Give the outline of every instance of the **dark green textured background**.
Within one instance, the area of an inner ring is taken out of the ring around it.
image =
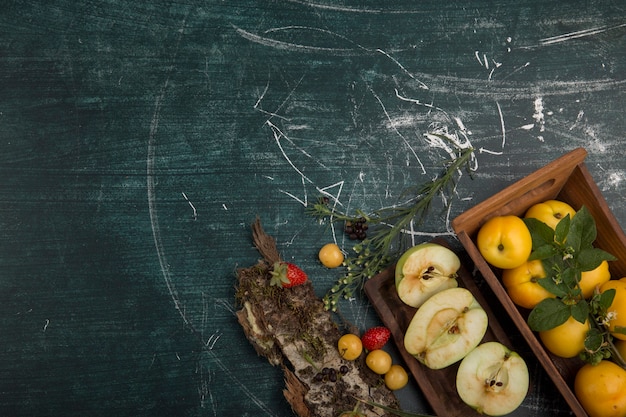
[[[291,416],[282,394],[282,373],[255,354],[235,321],[235,268],[253,264],[259,258],[250,241],[249,225],[258,214],[285,258],[300,263],[309,273],[321,297],[341,274],[323,269],[316,261],[317,248],[334,238],[333,231],[304,215],[304,206],[326,189],[348,209],[372,210],[396,203],[402,190],[436,176],[447,153],[426,144],[423,134],[439,127],[458,132],[461,120],[477,153],[478,168],[473,177],[461,176],[449,219],[572,148],[583,146],[589,151],[588,166],[621,224],[626,224],[625,193],[626,4],[618,1],[418,1],[210,1],[146,2],[53,0],[44,2],[4,1],[0,6],[0,416]],[[565,405],[520,340],[517,349],[527,356],[533,375],[533,390],[515,416],[569,416]],[[375,314],[362,297],[340,306],[346,317],[362,328],[378,322]],[[445,215],[436,209],[421,228],[420,241],[440,234],[454,241]],[[408,411],[430,410],[413,385],[398,393]],[[338,243],[348,251],[351,243],[336,232]]]

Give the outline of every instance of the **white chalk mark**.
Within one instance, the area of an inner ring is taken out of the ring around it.
[[[480,57],[480,54],[478,50],[476,50],[474,54],[476,59],[481,66],[483,65],[483,63]]]
[[[544,133],[545,129],[545,117],[543,111],[544,111],[543,98],[541,97],[536,97],[534,101],[534,113],[532,117],[539,126],[539,131]]]
[[[395,88],[395,93],[397,98],[403,101],[410,102],[415,104],[421,106],[434,110],[441,112],[448,120],[451,120],[450,116],[441,108],[433,105],[433,104],[424,103],[417,99],[410,98],[400,95],[399,91]]]
[[[194,221],[197,220],[197,211],[195,207],[191,201],[190,201],[185,192],[182,192],[182,195],[184,198],[188,203],[191,208],[192,208]]]
[[[423,14],[427,12],[424,10],[413,10],[409,9],[405,10],[391,9],[381,9],[359,8],[343,6],[339,6],[327,4],[316,3],[307,1],[299,0],[287,0],[287,1],[298,4],[320,9],[327,10],[351,13],[378,14]]]
[[[51,320],[47,319],[46,318],[45,323],[43,327],[43,332],[47,332],[46,331],[50,323],[50,321]]]
[[[259,44],[281,50],[294,51],[309,53],[325,53],[336,56],[357,56],[371,54],[373,53],[362,46],[356,45],[352,48],[323,47],[287,42],[256,34],[245,30],[233,25],[233,26],[239,35],[248,40]],[[307,29],[324,32],[324,29],[311,28]],[[336,36],[341,37],[340,35],[333,34]]]
[[[259,96],[258,100],[257,101],[254,105],[253,108],[257,110],[260,105],[260,104],[267,93],[269,89],[270,83],[270,78],[268,75],[268,79],[265,87],[263,91]]]
[[[479,149],[479,153],[486,153],[494,155],[501,155],[504,153],[500,151],[492,151],[487,149],[483,147],[482,147],[480,148]]]
[[[377,94],[376,94],[369,85],[368,88],[376,100],[377,100],[390,124],[391,127],[402,140],[413,155],[419,164],[422,170],[422,173],[425,174],[426,172],[425,168],[416,152],[415,151],[407,140],[402,134],[395,126],[384,104]]]
[[[604,26],[586,29],[572,32],[551,37],[540,39],[539,44],[542,46],[544,46],[566,41],[599,34],[605,32],[621,28],[626,27],[626,23],[613,26]]]
[[[276,143],[284,158],[292,168],[295,171],[300,175],[302,179],[309,183],[314,184],[300,169],[299,170],[291,160],[285,151],[281,143],[281,138],[286,138],[283,132],[274,124],[270,120],[265,123],[271,128]]]
[[[444,150],[449,155],[452,160],[456,160],[458,156],[454,150],[459,150],[474,148],[468,136],[469,132],[465,128],[463,123],[460,119],[455,118],[460,129],[461,130],[456,130],[452,133],[449,132],[447,126],[437,126],[423,135],[427,143],[430,147]],[[475,153],[473,151],[469,163],[469,171],[476,171],[478,168],[478,162]],[[462,175],[462,171],[459,169],[459,175]],[[463,141],[460,140],[462,136]],[[451,145],[455,148],[453,149]]]
[[[576,121],[574,123],[569,129],[570,131],[572,130],[583,120],[584,116],[584,111],[582,110],[580,110],[577,115]]]
[[[402,69],[402,71],[406,74],[411,78],[419,83],[420,87],[421,88],[427,90],[430,88],[424,83],[418,79],[410,72],[400,63],[394,58],[388,54],[388,53],[381,49],[377,49],[376,51],[382,54],[391,60]]]
[[[161,108],[169,82],[169,75],[168,75],[155,102],[155,108],[150,125],[146,166],[147,166],[147,187],[148,207],[154,242],[162,274],[169,293],[175,307],[185,324],[190,325],[191,323],[185,314],[177,292],[173,285],[169,269],[169,265],[167,261],[160,231],[160,227],[156,205],[156,189],[155,182],[156,174],[155,170],[156,150],[156,138],[160,117]]]
[[[229,210],[226,204],[224,203],[223,202],[222,207],[225,211],[228,211]]]
[[[530,65],[530,62],[526,62],[525,64],[517,68],[510,73],[506,75],[506,76],[502,78],[502,81],[505,80],[511,76],[522,70]]]
[[[502,149],[504,149],[506,141],[506,132],[504,119],[502,111],[500,104],[496,100],[496,104],[498,111],[498,112],[500,119],[502,135]]]

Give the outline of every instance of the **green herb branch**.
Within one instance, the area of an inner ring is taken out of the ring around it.
[[[349,299],[362,289],[365,282],[388,266],[403,248],[402,235],[413,221],[418,225],[422,223],[428,212],[435,197],[454,191],[457,178],[464,168],[471,174],[470,164],[473,157],[474,149],[470,147],[458,149],[455,157],[444,164],[444,172],[433,180],[415,188],[407,189],[403,194],[411,193],[415,196],[404,205],[379,209],[370,214],[357,209],[354,215],[344,213],[329,205],[327,199],[321,198],[311,206],[307,207],[306,212],[313,217],[331,222],[365,222],[371,227],[366,238],[353,247],[353,253],[346,257],[344,264],[346,272],[326,294],[323,301],[327,310],[336,311],[340,298]]]
[[[583,324],[588,320],[591,326],[585,341],[585,349],[580,355],[583,360],[589,363],[597,363],[603,359],[612,358],[620,365],[626,368],[626,363],[616,350],[606,326],[611,314],[608,310],[615,295],[615,290],[610,290],[600,293],[596,290],[593,296],[588,301],[583,297],[579,283],[583,272],[595,269],[604,261],[613,261],[617,259],[611,254],[593,246],[597,235],[596,223],[588,210],[584,205],[572,218],[567,216],[559,222],[554,230],[539,220],[530,218],[524,219],[531,233],[534,248],[529,260],[537,259],[542,261],[547,276],[538,280],[539,284],[555,296],[545,299],[532,309],[528,317],[529,327],[535,331],[546,331],[563,324],[571,317]]]

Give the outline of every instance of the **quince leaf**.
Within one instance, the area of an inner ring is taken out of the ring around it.
[[[529,260],[537,260],[537,259],[541,260],[545,259],[550,258],[558,253],[557,248],[552,244],[543,244],[534,250],[529,257]]]
[[[604,338],[602,333],[599,329],[595,328],[591,328],[587,333],[584,343],[585,349],[587,351],[594,352],[600,350],[604,342]]]
[[[554,238],[556,242],[560,242],[560,243],[564,242],[568,235],[571,223],[571,219],[569,213],[565,217],[558,222],[555,229],[555,234]]]
[[[563,284],[561,281],[558,285],[552,277],[545,277],[543,278],[537,279],[537,283],[545,289],[554,295],[558,297],[565,297],[569,293],[567,288]]]
[[[588,319],[590,310],[589,305],[585,300],[582,300],[571,306],[571,314],[574,319],[581,323],[585,323]]]
[[[567,235],[566,242],[569,247],[573,248],[574,252],[578,252],[582,249],[591,247],[597,236],[597,231],[594,219],[593,218],[586,207],[582,206],[580,210],[575,214],[570,224],[570,227]]]
[[[561,273],[561,278],[566,287],[570,289],[576,289],[577,285],[580,280],[580,272],[574,268],[569,267],[564,269]]]
[[[528,323],[530,328],[535,331],[543,331],[552,329],[562,324],[571,316],[570,307],[557,298],[548,298],[543,300],[533,308],[528,317]]]
[[[524,221],[531,234],[532,240],[532,247],[537,248],[541,247],[545,245],[552,245],[554,242],[554,230],[546,224],[539,220],[534,218],[523,218]]]
[[[609,261],[613,261],[617,259],[616,257],[609,253],[601,249],[591,247],[593,248],[582,248],[575,256],[577,267],[580,271],[590,271],[596,268],[605,260]]]
[[[603,293],[596,294],[591,298],[592,307],[597,313],[602,314],[602,312],[606,312],[608,310],[612,303],[616,293],[616,289],[611,288],[601,292]]]
[[[612,331],[613,333],[617,333],[621,334],[626,335],[626,326],[615,326]]]

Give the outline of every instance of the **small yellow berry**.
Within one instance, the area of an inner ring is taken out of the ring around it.
[[[337,244],[333,243],[328,243],[323,246],[320,250],[318,254],[319,259],[323,265],[329,268],[336,268],[342,264],[344,260],[344,256],[341,250]]]

